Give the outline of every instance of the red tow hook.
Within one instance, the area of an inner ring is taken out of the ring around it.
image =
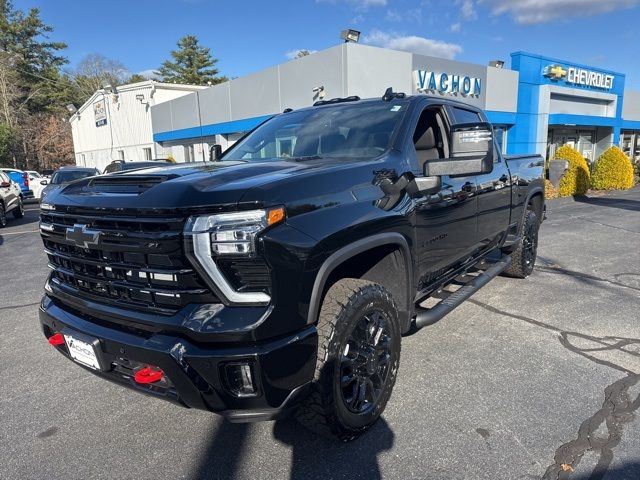
[[[53,346],[61,346],[65,344],[65,340],[63,335],[60,333],[55,333],[48,338],[48,343]]]
[[[147,366],[135,372],[134,377],[134,381],[139,384],[148,384],[158,382],[164,378],[164,373],[160,369],[153,367]]]

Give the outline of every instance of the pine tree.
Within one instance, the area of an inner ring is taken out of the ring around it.
[[[180,39],[177,44],[178,49],[171,51],[172,61],[168,60],[164,62],[158,71],[158,73],[162,82],[200,85],[217,84],[226,81],[228,78],[218,75],[219,71],[215,66],[218,60],[212,57],[210,53],[210,49],[199,45],[198,39],[194,36],[189,35]]]

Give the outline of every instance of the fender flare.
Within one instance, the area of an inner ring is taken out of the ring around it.
[[[326,282],[333,271],[344,262],[357,255],[371,249],[386,245],[397,245],[400,249],[404,259],[406,280],[408,289],[412,289],[413,279],[413,269],[411,252],[409,246],[405,237],[399,233],[395,232],[386,232],[362,238],[347,245],[334,252],[323,262],[316,275],[311,296],[307,317],[307,324],[312,324],[316,323],[320,308],[323,293]],[[412,295],[407,291],[407,303],[403,309],[410,314],[411,310],[411,303]]]
[[[526,214],[527,207],[530,203],[530,202],[534,195],[541,193],[543,201],[543,211],[544,209],[544,200],[545,200],[543,187],[537,186],[530,190],[527,195],[523,204],[523,211],[521,220],[520,225],[524,222],[524,218]],[[539,222],[543,221],[540,218]]]

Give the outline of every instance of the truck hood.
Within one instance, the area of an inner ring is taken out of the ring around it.
[[[345,168],[345,162],[334,158],[306,162],[284,161],[272,161],[248,163],[237,161],[183,164],[134,170],[112,175],[103,175],[75,181],[47,194],[46,203],[61,207],[68,207],[116,209],[123,211],[134,209],[138,212],[142,210],[152,210],[156,213],[186,209],[191,210],[223,211],[236,209],[246,194],[255,187],[287,181],[296,176],[321,171],[325,173]],[[256,207],[270,206],[268,202],[251,194],[247,203]]]

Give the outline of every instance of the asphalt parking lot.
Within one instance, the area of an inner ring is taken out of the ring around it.
[[[37,205],[28,205],[26,217],[0,232],[0,478],[9,479],[270,479],[516,479],[640,480],[640,257],[640,188],[631,191],[581,199],[563,199],[549,203],[549,218],[542,227],[537,271],[527,280],[497,278],[443,321],[404,339],[398,382],[382,420],[367,435],[350,444],[335,444],[309,434],[291,419],[258,424],[229,424],[212,414],[184,409],[130,391],[98,379],[53,351],[42,337],[36,313],[47,268],[37,228]]]

